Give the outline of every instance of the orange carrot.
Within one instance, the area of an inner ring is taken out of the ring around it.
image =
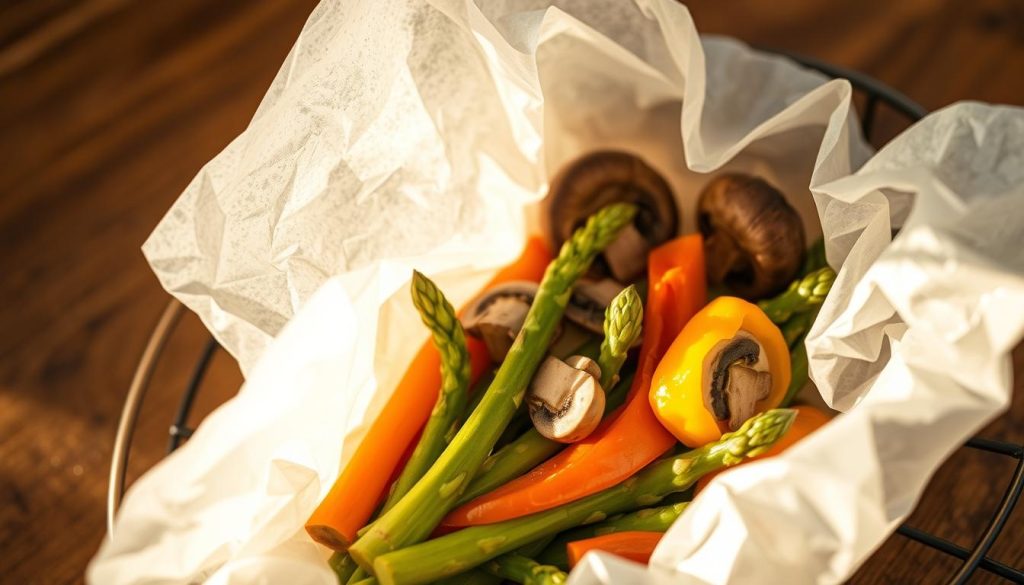
[[[705,303],[706,297],[702,241],[700,235],[689,235],[669,242],[652,251],[649,260],[649,289],[645,315],[643,337],[637,372],[626,404],[587,438],[572,445],[524,475],[453,510],[441,524],[447,528],[494,523],[550,509],[582,498],[620,483],[663,454],[676,443],[675,437],[662,426],[651,409],[648,397],[649,387],[659,361],[688,321]]]
[[[743,465],[750,462],[778,455],[830,421],[831,417],[820,410],[808,405],[801,405],[793,407],[799,413],[790,428],[772,447],[762,454],[746,459],[738,465]],[[696,485],[694,494],[698,493],[706,487],[712,479],[728,468],[721,468],[702,477]]]
[[[306,523],[305,529],[313,539],[335,550],[345,550],[356,537],[356,532],[367,523],[386,490],[402,458],[428,419],[436,401],[441,382],[440,373],[440,358],[435,347],[428,341],[417,353],[389,400],[375,420],[364,438],[328,493]],[[502,269],[492,278],[487,287],[514,280],[539,281],[552,257],[542,239],[531,238],[516,262]],[[472,372],[470,381],[475,382],[490,364],[486,348],[480,340],[467,338]]]
[[[567,546],[570,567],[574,567],[588,551],[601,551],[610,553],[637,562],[646,564],[664,533],[658,532],[634,531],[626,531],[607,534],[579,541],[570,542]]]

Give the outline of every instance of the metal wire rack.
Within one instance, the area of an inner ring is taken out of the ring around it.
[[[1016,468],[1000,502],[981,537],[970,550],[942,538],[905,524],[896,529],[898,534],[963,561],[958,570],[947,582],[951,585],[963,585],[980,569],[1015,583],[1024,583],[1024,570],[1008,566],[986,556],[1003,530],[1024,489],[1024,445],[975,437],[966,442],[965,447],[1013,458],[1017,461]],[[177,300],[171,300],[153,331],[137,367],[122,411],[115,441],[108,494],[108,530],[112,532],[115,515],[125,488],[126,471],[132,442],[132,437],[142,403],[157,363],[184,308]],[[908,124],[920,120],[928,111],[898,91],[864,74],[801,55],[767,49],[760,49],[781,55],[832,78],[845,78],[865,98],[861,112],[861,129],[866,140],[870,140],[875,128],[879,107],[884,106],[901,116]],[[181,397],[178,409],[169,427],[168,453],[172,452],[191,436],[193,429],[187,425],[195,398],[214,355],[221,348],[212,336],[203,348]]]

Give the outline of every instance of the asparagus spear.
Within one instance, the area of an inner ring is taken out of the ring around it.
[[[503,580],[499,577],[490,574],[482,570],[476,569],[435,581],[434,585],[500,585]]]
[[[638,294],[635,286],[631,285],[619,293],[607,307],[603,327],[605,336],[600,348],[598,362],[601,372],[600,385],[604,388],[610,389],[615,382],[622,365],[626,359],[630,347],[640,335],[643,319],[643,303]]]
[[[665,532],[689,505],[685,502],[650,508],[645,508],[634,512],[613,517],[603,522],[585,526],[559,534],[536,558],[538,562],[564,569],[568,569],[568,556],[566,547],[568,543],[616,532],[631,531]]]
[[[784,396],[780,403],[782,407],[789,406],[799,392],[807,383],[809,377],[808,370],[809,366],[806,348],[803,342],[805,337],[800,337],[794,348],[791,352],[791,367],[792,375],[790,383]]]
[[[605,336],[600,346],[598,362],[601,372],[600,384],[604,388],[612,388],[631,346],[640,335],[643,319],[643,303],[635,287],[631,285],[616,295],[606,310],[603,327]],[[460,499],[461,504],[492,490],[538,465],[564,446],[560,443],[548,439],[532,428],[485,460],[480,473],[473,481]],[[629,388],[619,383],[606,397],[605,413],[611,412],[621,404]]]
[[[334,552],[327,562],[338,578],[338,582],[343,585],[347,583],[350,578],[359,567],[347,553],[339,552]]]
[[[382,510],[384,514],[399,501],[426,472],[449,443],[454,435],[467,401],[470,372],[470,361],[464,331],[452,306],[433,282],[419,271],[414,271],[411,286],[411,293],[414,305],[418,311],[423,322],[431,332],[434,344],[441,357],[441,386],[435,406],[425,426],[420,439],[404,468],[394,484]]]
[[[457,503],[461,505],[502,485],[510,480],[520,476],[549,458],[562,448],[563,444],[547,439],[531,428],[514,441],[503,447],[485,460],[478,473]],[[624,402],[632,383],[635,372],[631,372],[623,377],[606,396],[605,414],[612,412]]]
[[[346,584],[347,585],[356,585],[370,577],[366,571],[360,567],[356,569],[354,573],[350,576]]]
[[[810,247],[807,252],[801,273],[806,274],[823,267],[827,266],[824,242],[823,238],[819,237]]]
[[[774,409],[750,418],[735,432],[723,435],[720,440],[683,454],[656,461],[635,476],[618,485],[593,495],[553,509],[493,524],[470,527],[427,542],[407,547],[378,557],[374,564],[375,573],[383,585],[414,585],[464,571],[533,541],[579,525],[602,521],[609,516],[656,503],[668,494],[684,490],[710,471],[739,463],[744,459],[764,452],[787,431],[797,413],[787,409]]]
[[[491,574],[524,585],[558,585],[566,582],[568,576],[561,569],[548,565],[543,565],[525,556],[515,553],[509,553],[499,557],[485,565],[485,570]]]
[[[796,314],[806,312],[817,308],[822,304],[835,280],[836,274],[830,267],[826,266],[809,273],[793,282],[786,291],[773,298],[762,301],[758,303],[760,307],[775,324],[782,324]]]
[[[612,204],[597,212],[563,246],[558,256],[548,267],[523,325],[487,393],[448,446],[433,465],[408,493],[374,523],[373,527],[349,548],[349,552],[359,565],[370,571],[376,558],[383,554],[420,542],[428,537],[444,515],[452,508],[522,402],[529,382],[540,363],[562,316],[575,282],[583,275],[597,254],[603,250],[634,217],[637,208],[630,204]]]
[[[460,424],[464,423],[471,413],[476,410],[484,395],[487,389],[493,381],[496,374],[496,370],[490,369],[481,375],[479,379],[474,385],[471,393],[472,397],[468,406],[464,409],[460,418]]]

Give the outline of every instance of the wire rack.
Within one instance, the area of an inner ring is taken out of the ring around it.
[[[975,437],[966,442],[964,447],[988,452],[1015,459],[1016,467],[1000,502],[975,546],[967,549],[942,538],[905,524],[897,529],[896,533],[963,561],[957,571],[947,582],[951,585],[963,585],[980,569],[1015,583],[1024,583],[1024,570],[1008,566],[988,557],[989,551],[1003,530],[1024,488],[1024,445]],[[182,305],[176,300],[171,300],[153,331],[135,372],[122,412],[115,441],[108,494],[108,530],[113,531],[114,516],[125,488],[126,470],[132,443],[132,437],[142,403],[157,363],[182,312]],[[862,134],[869,142],[875,130],[879,108],[884,106],[902,117],[907,124],[918,121],[927,113],[925,109],[894,89],[864,74],[808,57],[786,52],[761,49],[781,55],[832,78],[846,78],[864,98],[860,113]],[[170,425],[167,452],[171,453],[190,437],[193,430],[187,423],[196,396],[213,357],[219,349],[218,343],[211,337],[203,348],[181,397],[177,411]]]

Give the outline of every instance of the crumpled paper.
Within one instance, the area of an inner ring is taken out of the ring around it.
[[[1005,406],[1009,397],[1009,351],[1024,330],[1024,218],[1014,200],[1024,195],[1024,111],[966,103],[931,116],[870,159],[851,110],[851,87],[723,38],[699,38],[685,8],[671,1],[486,2],[355,1],[322,3],[314,12],[247,130],[199,174],[147,241],[144,252],[164,286],[196,312],[245,369],[248,381],[237,396],[207,418],[187,444],[140,479],[126,496],[114,530],[87,571],[90,583],[335,583],[322,551],[301,528],[424,340],[406,291],[412,267],[433,276],[456,305],[469,299],[495,269],[515,257],[527,234],[537,229],[536,207],[552,171],[581,153],[608,146],[636,151],[667,176],[678,197],[688,232],[698,188],[719,168],[757,173],[780,187],[804,218],[811,236],[824,228],[830,264],[843,268],[808,341],[813,376],[828,404],[847,413],[784,455],[719,475],[664,538],[649,567],[592,554],[573,572],[573,583],[834,583],[851,573],[911,509],[930,474],[950,451]]]

